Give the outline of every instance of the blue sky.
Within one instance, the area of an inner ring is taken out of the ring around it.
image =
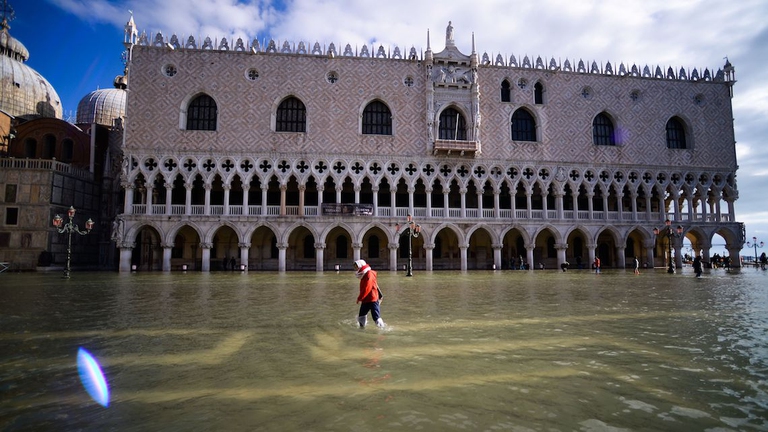
[[[550,58],[619,63],[668,67],[716,71],[723,66],[726,55],[735,67],[737,80],[733,102],[739,167],[737,180],[741,198],[736,202],[736,219],[746,223],[746,236],[768,242],[768,144],[768,0],[741,0],[727,3],[720,0],[485,0],[481,2],[404,0],[370,3],[357,0],[290,0],[277,2],[266,0],[8,0],[17,14],[9,32],[30,50],[28,65],[43,75],[59,93],[66,114],[74,116],[79,100],[93,89],[111,87],[115,76],[122,74],[123,28],[131,9],[140,32],[186,35],[202,38],[241,37],[245,40],[272,38],[281,41],[360,46],[367,43],[422,51],[426,46],[426,33],[430,29],[433,48],[442,49],[447,21],[452,20],[458,48],[469,53],[474,31],[478,53],[496,54]]]

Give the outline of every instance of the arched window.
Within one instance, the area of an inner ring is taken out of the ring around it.
[[[194,98],[190,103],[187,109],[187,117],[186,130],[200,130],[215,131],[217,126],[217,106],[213,98],[205,94],[203,94]]]
[[[502,81],[501,86],[501,102],[510,102],[511,100],[511,95],[510,90],[511,86],[508,80],[506,80],[506,79]]]
[[[593,143],[596,145],[608,145],[612,146],[615,145],[614,132],[614,127],[612,122],[606,114],[600,112],[593,121]]]
[[[56,155],[56,138],[52,135],[48,134],[44,136],[44,139],[42,153],[42,159],[53,159]]]
[[[36,156],[37,146],[37,142],[35,139],[31,138],[27,138],[24,143],[24,157],[29,158],[35,158]]]
[[[74,144],[72,140],[67,138],[62,141],[61,158],[63,162],[67,162],[67,163],[72,161],[74,157]]]
[[[366,106],[363,112],[362,123],[362,134],[388,135],[392,135],[392,117],[390,109],[385,104],[380,101],[373,101]]]
[[[683,123],[678,117],[673,117],[666,123],[666,133],[667,147],[671,149],[687,149],[685,130]]]
[[[447,108],[440,114],[439,123],[439,139],[446,140],[467,140],[466,133],[466,124],[463,116],[456,110],[452,108]]]
[[[277,109],[276,116],[276,132],[306,132],[306,109],[304,104],[297,98],[293,97],[289,97],[281,102]]]
[[[534,117],[526,110],[521,108],[515,111],[512,117],[511,126],[512,140],[519,141],[536,141],[536,127]]]
[[[537,104],[543,104],[543,86],[541,83],[537,82],[534,87],[534,103]]]

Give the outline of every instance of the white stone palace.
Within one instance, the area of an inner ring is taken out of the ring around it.
[[[587,266],[598,256],[606,268],[624,268],[637,257],[646,266],[682,265],[683,236],[691,242],[694,252],[708,262],[713,236],[725,238],[732,265],[737,267],[745,233],[735,214],[737,164],[731,103],[735,72],[730,62],[717,71],[618,64],[477,55],[473,33],[463,40],[472,49],[468,55],[459,50],[449,22],[441,51],[434,52],[428,31],[425,50],[346,45],[251,41],[139,34],[132,17],[126,26],[128,90],[121,181],[125,201],[111,233],[120,251],[120,272],[134,269],[210,271],[225,268],[284,271],[349,269],[353,260],[364,258],[376,269],[402,270],[412,241],[414,269],[505,269],[525,263],[530,267]],[[410,214],[421,230],[415,239],[401,228]]]

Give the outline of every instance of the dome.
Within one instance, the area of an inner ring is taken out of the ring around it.
[[[29,53],[24,45],[8,33],[9,27],[5,19],[0,25],[0,110],[18,118],[29,119],[41,117],[47,117],[62,118],[63,110],[60,98],[54,88],[44,77],[24,63],[29,57]]]
[[[94,91],[82,98],[77,107],[76,124],[89,124],[93,123],[111,127],[114,123],[114,119],[125,117],[126,93],[124,86],[120,85],[122,77],[116,77],[115,82],[116,88],[110,89],[102,89]]]

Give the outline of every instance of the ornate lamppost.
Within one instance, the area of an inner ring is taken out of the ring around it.
[[[660,231],[658,227],[653,229],[654,235],[658,236],[663,233],[667,237],[668,245],[668,269],[667,271],[670,275],[675,273],[674,265],[672,259],[672,239],[675,238],[681,237],[683,232],[683,226],[678,225],[674,231],[671,226],[671,222],[668,218],[665,222],[665,227]]]
[[[406,276],[411,278],[412,274],[412,239],[418,237],[420,233],[420,225],[416,224],[415,223],[411,214],[408,214],[406,223],[408,232],[406,235],[408,236],[408,254],[407,271]],[[400,232],[401,223],[396,223],[396,233]]]
[[[67,212],[68,222],[64,224],[64,220],[58,213],[53,219],[53,224],[59,233],[67,233],[68,237],[66,266],[64,272],[64,277],[69,279],[70,275],[71,247],[71,243],[72,233],[74,232],[81,235],[85,235],[89,234],[93,227],[94,223],[89,217],[85,224],[85,231],[81,231],[73,221],[76,211],[72,205]]]
[[[758,245],[758,238],[753,236],[752,240],[753,240],[751,243],[747,241],[747,247],[754,247],[754,253],[755,265],[757,268],[760,264],[757,254],[757,250],[759,246],[759,248],[763,248],[764,244],[765,243],[761,241]]]

